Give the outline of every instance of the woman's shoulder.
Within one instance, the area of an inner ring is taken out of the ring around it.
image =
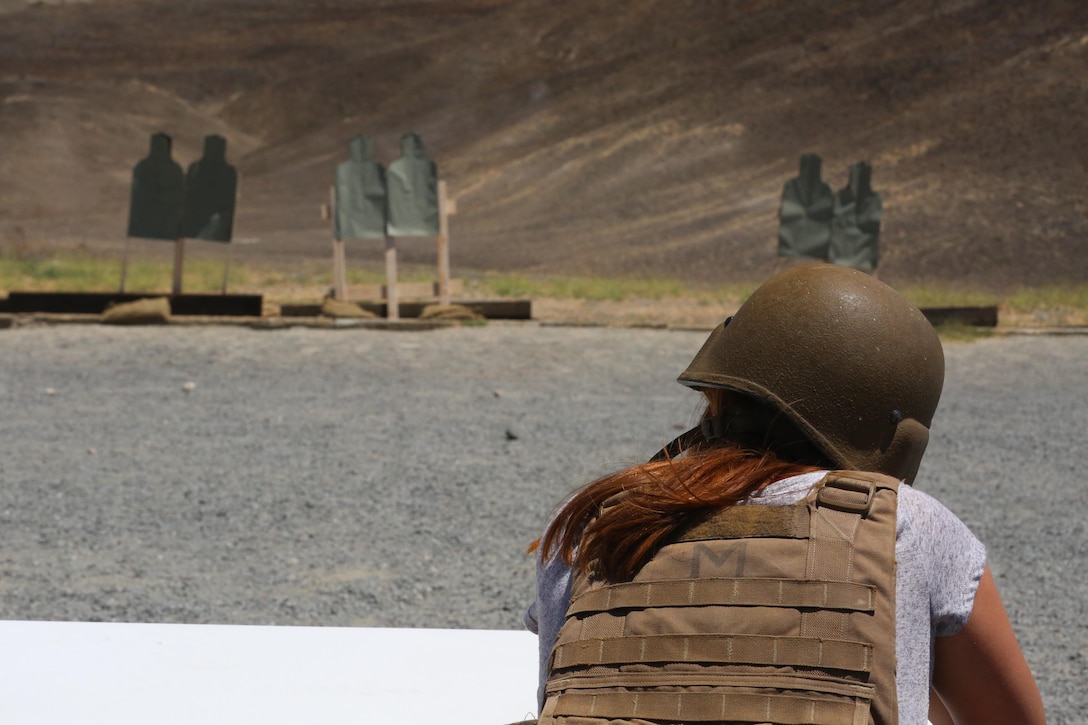
[[[909,547],[912,540],[923,541],[939,550],[947,546],[981,546],[966,524],[953,512],[936,498],[905,483],[899,486],[897,500],[897,534]],[[775,482],[751,495],[741,504],[788,505],[802,501],[829,472],[821,470],[789,477]]]
[[[804,499],[831,471],[827,470],[817,470],[811,472],[797,475],[779,480],[755,492],[741,503],[752,504],[785,505],[796,503]],[[924,509],[937,501],[929,497],[924,497],[928,499],[917,504]],[[906,484],[900,484],[900,492],[912,488]],[[911,492],[906,495],[911,499]]]
[[[831,471],[819,470],[779,480],[754,493],[741,503],[780,505],[795,503],[805,498]],[[898,492],[898,509],[901,516],[905,514],[917,520],[948,524],[957,523],[964,526],[957,516],[936,498],[905,483],[901,483]]]
[[[945,535],[952,538],[964,537],[973,539],[975,538],[965,523],[953,512],[936,498],[907,484],[900,485],[898,500],[898,516],[909,528],[925,532],[928,539]]]

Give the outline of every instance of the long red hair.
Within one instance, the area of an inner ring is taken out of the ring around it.
[[[735,504],[756,491],[778,480],[818,469],[814,466],[780,460],[771,453],[746,450],[735,444],[692,449],[680,457],[646,463],[604,476],[581,489],[562,507],[541,538],[530,546],[529,552],[539,548],[544,559],[557,555],[582,572],[588,572],[592,565],[595,573],[610,581],[629,581],[658,549],[684,529],[699,522],[718,510]]]

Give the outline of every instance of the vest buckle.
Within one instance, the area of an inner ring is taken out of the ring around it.
[[[846,512],[865,515],[869,512],[877,487],[876,481],[830,474],[825,480],[817,495],[816,500],[817,505],[824,506]]]

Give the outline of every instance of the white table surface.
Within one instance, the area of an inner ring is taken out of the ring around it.
[[[0,722],[13,725],[107,723],[199,724],[240,723],[431,723],[497,725],[534,717],[537,670],[536,636],[517,631],[46,622],[0,621]]]

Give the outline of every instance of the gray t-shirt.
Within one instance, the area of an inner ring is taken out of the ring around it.
[[[905,725],[924,725],[927,721],[934,637],[956,634],[967,622],[986,560],[985,548],[961,520],[934,498],[907,485],[902,485],[898,496],[897,519],[896,645],[897,659],[896,679],[900,724]],[[524,616],[526,627],[539,635],[540,667],[538,698],[542,705],[548,660],[564,619],[570,596],[571,570],[563,561],[554,558],[537,564],[537,597]],[[747,504],[787,505],[803,499],[827,472],[815,472],[785,479],[767,487],[748,499]]]

